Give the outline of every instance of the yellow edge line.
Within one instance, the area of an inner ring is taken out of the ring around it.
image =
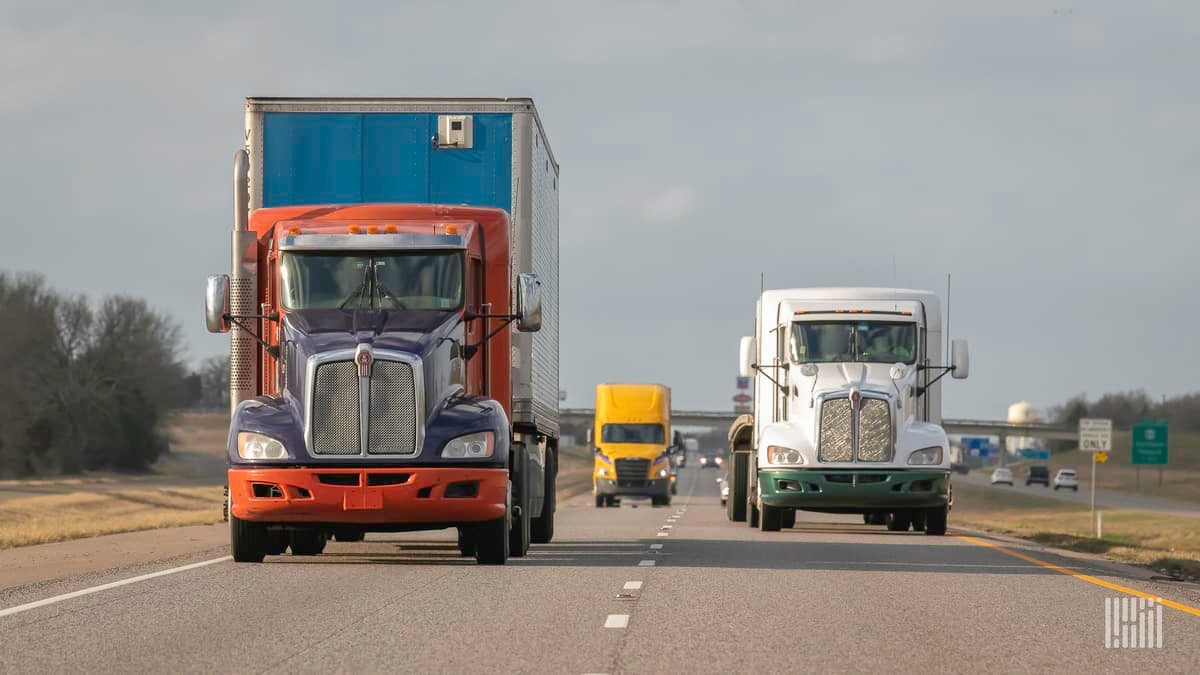
[[[1123,586],[1065,568],[986,541],[963,535],[958,535],[959,538],[970,543],[995,550],[1005,554],[1078,579],[1089,583],[1134,596],[1157,601],[1159,604],[1200,617],[1200,608],[1194,607],[1162,598],[1158,596]]]

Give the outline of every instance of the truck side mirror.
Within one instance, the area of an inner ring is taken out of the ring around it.
[[[751,336],[745,336],[741,338],[739,348],[739,374],[743,377],[751,377],[754,375],[752,366],[755,362],[755,355],[756,349],[755,338]]]
[[[517,329],[522,332],[535,332],[540,330],[542,319],[541,284],[537,274],[531,273],[523,273],[518,276],[517,299]]]
[[[966,379],[969,374],[969,353],[967,341],[964,339],[953,339],[951,349],[951,359],[952,377],[956,379]]]
[[[230,280],[229,275],[214,275],[207,278],[205,297],[205,318],[208,331],[214,333],[224,333],[229,332],[230,328],[229,316],[230,312],[230,292],[229,288]]]

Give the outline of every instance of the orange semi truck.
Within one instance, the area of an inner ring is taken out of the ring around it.
[[[620,496],[637,496],[650,497],[654,505],[670,505],[675,479],[671,464],[672,453],[670,415],[671,406],[670,388],[659,384],[599,384],[596,389],[595,420],[593,434],[595,448],[593,481],[596,507],[616,506]]]
[[[209,278],[205,317],[210,331],[231,333],[231,426],[227,443],[228,510],[232,555],[238,562],[260,562],[270,554],[320,554],[329,538],[357,542],[367,533],[456,528],[460,552],[486,564],[499,564],[553,538],[558,436],[558,168],[532,101],[524,99],[248,99],[245,144],[235,155],[232,273]]]

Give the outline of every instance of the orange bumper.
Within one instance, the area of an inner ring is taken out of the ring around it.
[[[498,519],[505,515],[508,479],[508,471],[502,468],[451,468],[408,467],[404,468],[347,468],[228,469],[233,515],[242,520],[273,523],[300,522],[363,524],[403,524],[480,522]]]

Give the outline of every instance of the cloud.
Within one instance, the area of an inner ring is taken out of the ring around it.
[[[671,188],[654,195],[648,200],[644,209],[644,215],[647,221],[657,224],[677,224],[692,214],[696,209],[698,198],[697,191],[689,186]]]

